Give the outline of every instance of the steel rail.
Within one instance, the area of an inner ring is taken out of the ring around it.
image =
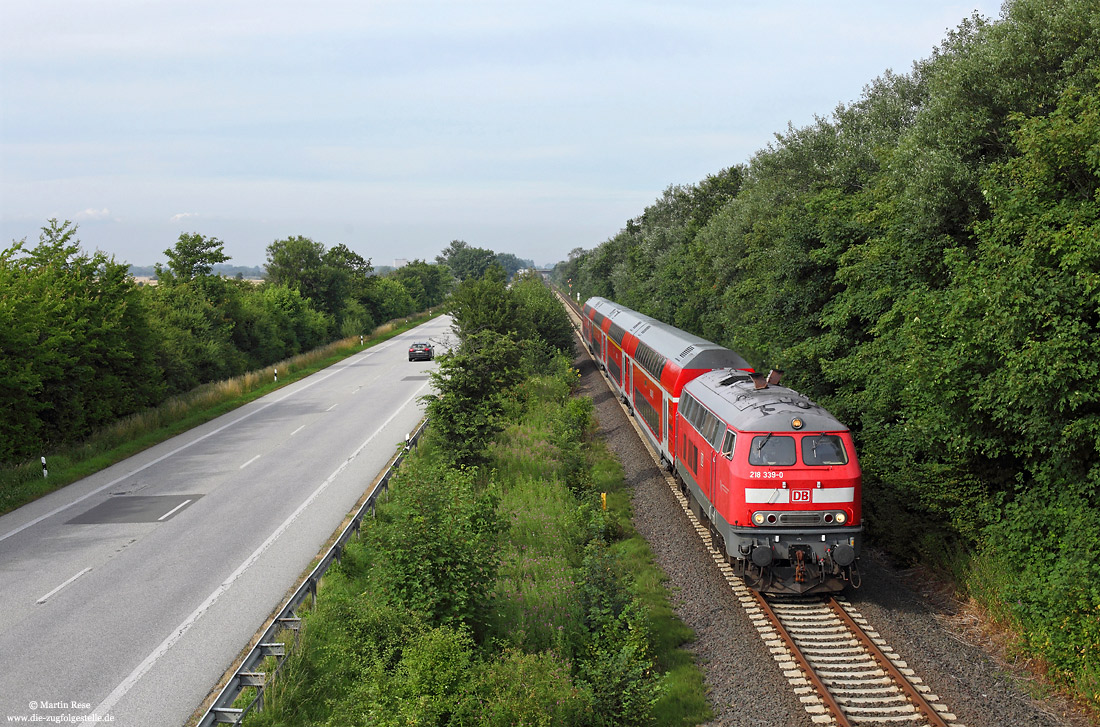
[[[764,596],[757,591],[751,590],[752,594],[758,604],[767,617],[771,625],[777,632],[804,674],[835,719],[838,727],[852,727],[851,723],[813,667],[808,661]]]
[[[862,628],[833,597],[829,596],[824,601],[830,607],[884,671],[888,673],[912,704],[928,721],[932,727],[948,727],[947,722],[943,720],[932,706],[900,671]]]

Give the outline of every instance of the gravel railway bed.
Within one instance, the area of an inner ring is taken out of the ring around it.
[[[816,727],[693,527],[594,361],[583,351],[574,364],[580,372],[579,393],[594,399],[599,434],[623,465],[627,485],[632,489],[634,526],[649,543],[657,563],[668,576],[675,612],[695,633],[695,640],[689,647],[703,671],[715,718],[709,725],[748,727]],[[914,591],[906,577],[866,550],[860,562],[864,585],[859,589],[844,592],[851,603],[967,727],[1085,727],[1089,722],[1058,699],[1035,700],[1026,692],[1027,676],[1015,675],[996,658],[947,627],[950,611]]]

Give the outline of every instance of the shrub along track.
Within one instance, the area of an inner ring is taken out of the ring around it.
[[[813,727],[818,724],[801,699],[809,695],[795,692],[784,675],[786,656],[775,654],[760,636],[751,613],[742,606],[722,572],[723,558],[711,555],[704,525],[698,534],[679,501],[590,356],[584,350],[574,363],[582,375],[578,393],[593,397],[600,435],[623,464],[626,480],[633,492],[634,525],[650,544],[656,561],[668,576],[677,615],[696,632],[696,641],[690,646],[703,670],[716,718],[711,725],[766,727]],[[950,605],[937,604],[913,591],[901,575],[867,552],[862,559],[863,588],[846,594],[854,610],[876,625],[875,631],[905,657],[908,666],[922,675],[929,688],[958,718],[953,727],[1003,727],[1010,724],[1031,727],[1065,727],[1088,724],[1079,716],[1064,716],[1070,708],[1059,700],[1037,702],[1027,694],[1027,678],[1012,674],[1008,667],[951,628],[955,614]],[[896,724],[922,724],[905,720]]]

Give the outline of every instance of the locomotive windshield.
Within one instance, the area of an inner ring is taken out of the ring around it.
[[[824,435],[808,435],[803,437],[801,445],[803,463],[807,465],[845,465],[848,461],[847,454],[840,436],[823,434]]]
[[[753,437],[749,455],[749,464],[760,466],[790,466],[796,463],[796,450],[794,438],[790,436],[777,436],[770,433],[765,435]]]

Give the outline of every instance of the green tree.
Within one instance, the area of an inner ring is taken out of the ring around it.
[[[193,281],[164,286],[152,286],[146,289],[145,295],[150,312],[150,324],[157,364],[163,370],[168,393],[175,394],[190,390],[201,384],[227,378],[244,371],[247,357],[234,345],[233,336],[236,322],[226,316],[218,301],[208,296],[204,286]]]
[[[330,299],[344,301],[349,298],[360,301],[364,300],[373,270],[371,260],[362,257],[343,244],[337,244],[324,252],[322,259],[324,264],[333,270],[330,284],[332,289],[326,293]]]
[[[427,398],[427,408],[434,432],[440,436],[447,459],[459,465],[473,466],[484,461],[486,448],[494,435],[502,429],[506,400],[512,389],[522,378],[522,351],[515,339],[487,329],[465,334],[458,351],[438,357],[438,369],[431,374],[436,393]]]
[[[461,240],[453,240],[445,250],[436,258],[437,262],[448,267],[455,278],[460,281],[480,278],[495,261],[496,255],[492,250],[473,247]]]
[[[265,268],[269,282],[298,290],[302,296],[310,300],[322,312],[335,317],[345,291],[341,289],[339,277],[332,265],[325,261],[325,245],[303,236],[294,236],[272,242],[267,248],[267,262]]]
[[[389,276],[377,276],[372,279],[368,299],[371,310],[375,311],[379,322],[408,316],[417,311],[418,307],[408,288],[396,279]]]
[[[49,447],[85,437],[105,424],[156,402],[161,394],[161,381],[148,344],[148,324],[142,295],[129,276],[127,266],[98,251],[90,255],[81,251],[75,224],[51,219],[42,229],[37,247],[27,251],[23,240],[0,253],[0,352],[0,400],[6,415],[0,418],[0,461],[10,461],[43,454]]]
[[[498,266],[490,266],[481,278],[466,278],[453,293],[449,303],[449,312],[460,335],[464,338],[482,331],[493,331],[503,335],[514,332],[525,324],[516,315],[516,303],[507,288],[503,269]]]
[[[197,233],[181,233],[175,246],[164,251],[169,261],[166,269],[158,263],[155,267],[160,284],[170,284],[176,282],[188,282],[198,278],[210,276],[214,265],[228,261],[231,258],[224,253],[224,243],[213,237],[208,238]]]
[[[509,253],[496,253],[494,261],[504,269],[506,277],[510,281],[521,269],[533,269],[534,265],[533,261],[519,258],[513,254]]]
[[[531,272],[514,279],[510,291],[515,304],[518,318],[528,322],[529,337],[541,339],[559,352],[573,352],[573,329],[567,314],[561,304],[544,282],[538,273]]]

